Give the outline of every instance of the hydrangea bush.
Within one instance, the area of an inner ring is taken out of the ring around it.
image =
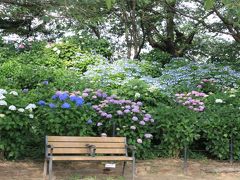
[[[8,91],[4,89],[0,89],[0,133],[1,131],[0,138],[0,151],[3,151],[5,157],[10,158],[15,158],[20,157],[24,154],[22,154],[25,150],[29,140],[34,130],[33,120],[34,116],[34,109],[38,107],[32,103],[26,104],[21,101],[23,95],[22,92],[12,91]]]

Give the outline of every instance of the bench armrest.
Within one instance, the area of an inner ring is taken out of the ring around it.
[[[130,145],[125,146],[128,148],[126,149],[130,149],[132,153],[132,157],[135,157],[136,147],[137,146]]]
[[[50,156],[54,155],[53,154],[53,152],[54,146],[50,144],[47,145],[47,150],[46,150],[48,154],[48,149],[50,149]]]

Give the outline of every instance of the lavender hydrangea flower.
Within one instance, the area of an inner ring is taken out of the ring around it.
[[[138,117],[134,116],[132,118],[133,121],[138,121]]]
[[[147,124],[143,121],[140,121],[139,123],[140,125],[144,125]]]
[[[119,115],[123,115],[123,112],[120,110],[118,110],[117,113]]]
[[[125,113],[129,113],[131,111],[129,109],[125,109],[124,112]]]
[[[106,118],[111,119],[112,117],[112,115],[111,114],[107,114]]]
[[[141,112],[140,111],[139,109],[132,109],[132,112],[137,113]]]

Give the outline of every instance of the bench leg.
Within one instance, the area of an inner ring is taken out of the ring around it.
[[[135,157],[132,162],[132,180],[134,180],[135,176]]]
[[[49,161],[49,180],[52,180],[52,158],[50,158]]]
[[[122,172],[122,176],[124,176],[125,168],[127,162],[125,161],[124,160]]]
[[[47,174],[47,166],[48,162],[46,158],[45,157],[44,165],[43,176],[45,177]]]

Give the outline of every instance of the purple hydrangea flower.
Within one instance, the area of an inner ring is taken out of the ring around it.
[[[143,120],[147,122],[149,121],[149,118],[145,117],[144,118]]]
[[[139,113],[141,111],[138,109],[132,109],[132,112]]]
[[[107,96],[106,92],[105,94],[104,92],[102,95],[103,98],[106,98]]]
[[[68,109],[71,108],[71,105],[65,102],[65,103],[61,105],[63,106],[60,106],[64,109]]]
[[[111,119],[112,117],[112,115],[111,114],[107,114],[106,118]]]
[[[140,125],[144,125],[147,124],[143,121],[140,121],[139,123]]]
[[[139,106],[142,106],[144,104],[141,102],[137,102],[138,107]]]
[[[125,113],[129,113],[131,111],[129,109],[125,109],[124,112]]]
[[[101,116],[106,117],[108,114],[105,112],[103,112],[102,111]]]
[[[150,114],[146,114],[145,117],[149,119],[151,118],[151,115]]]

